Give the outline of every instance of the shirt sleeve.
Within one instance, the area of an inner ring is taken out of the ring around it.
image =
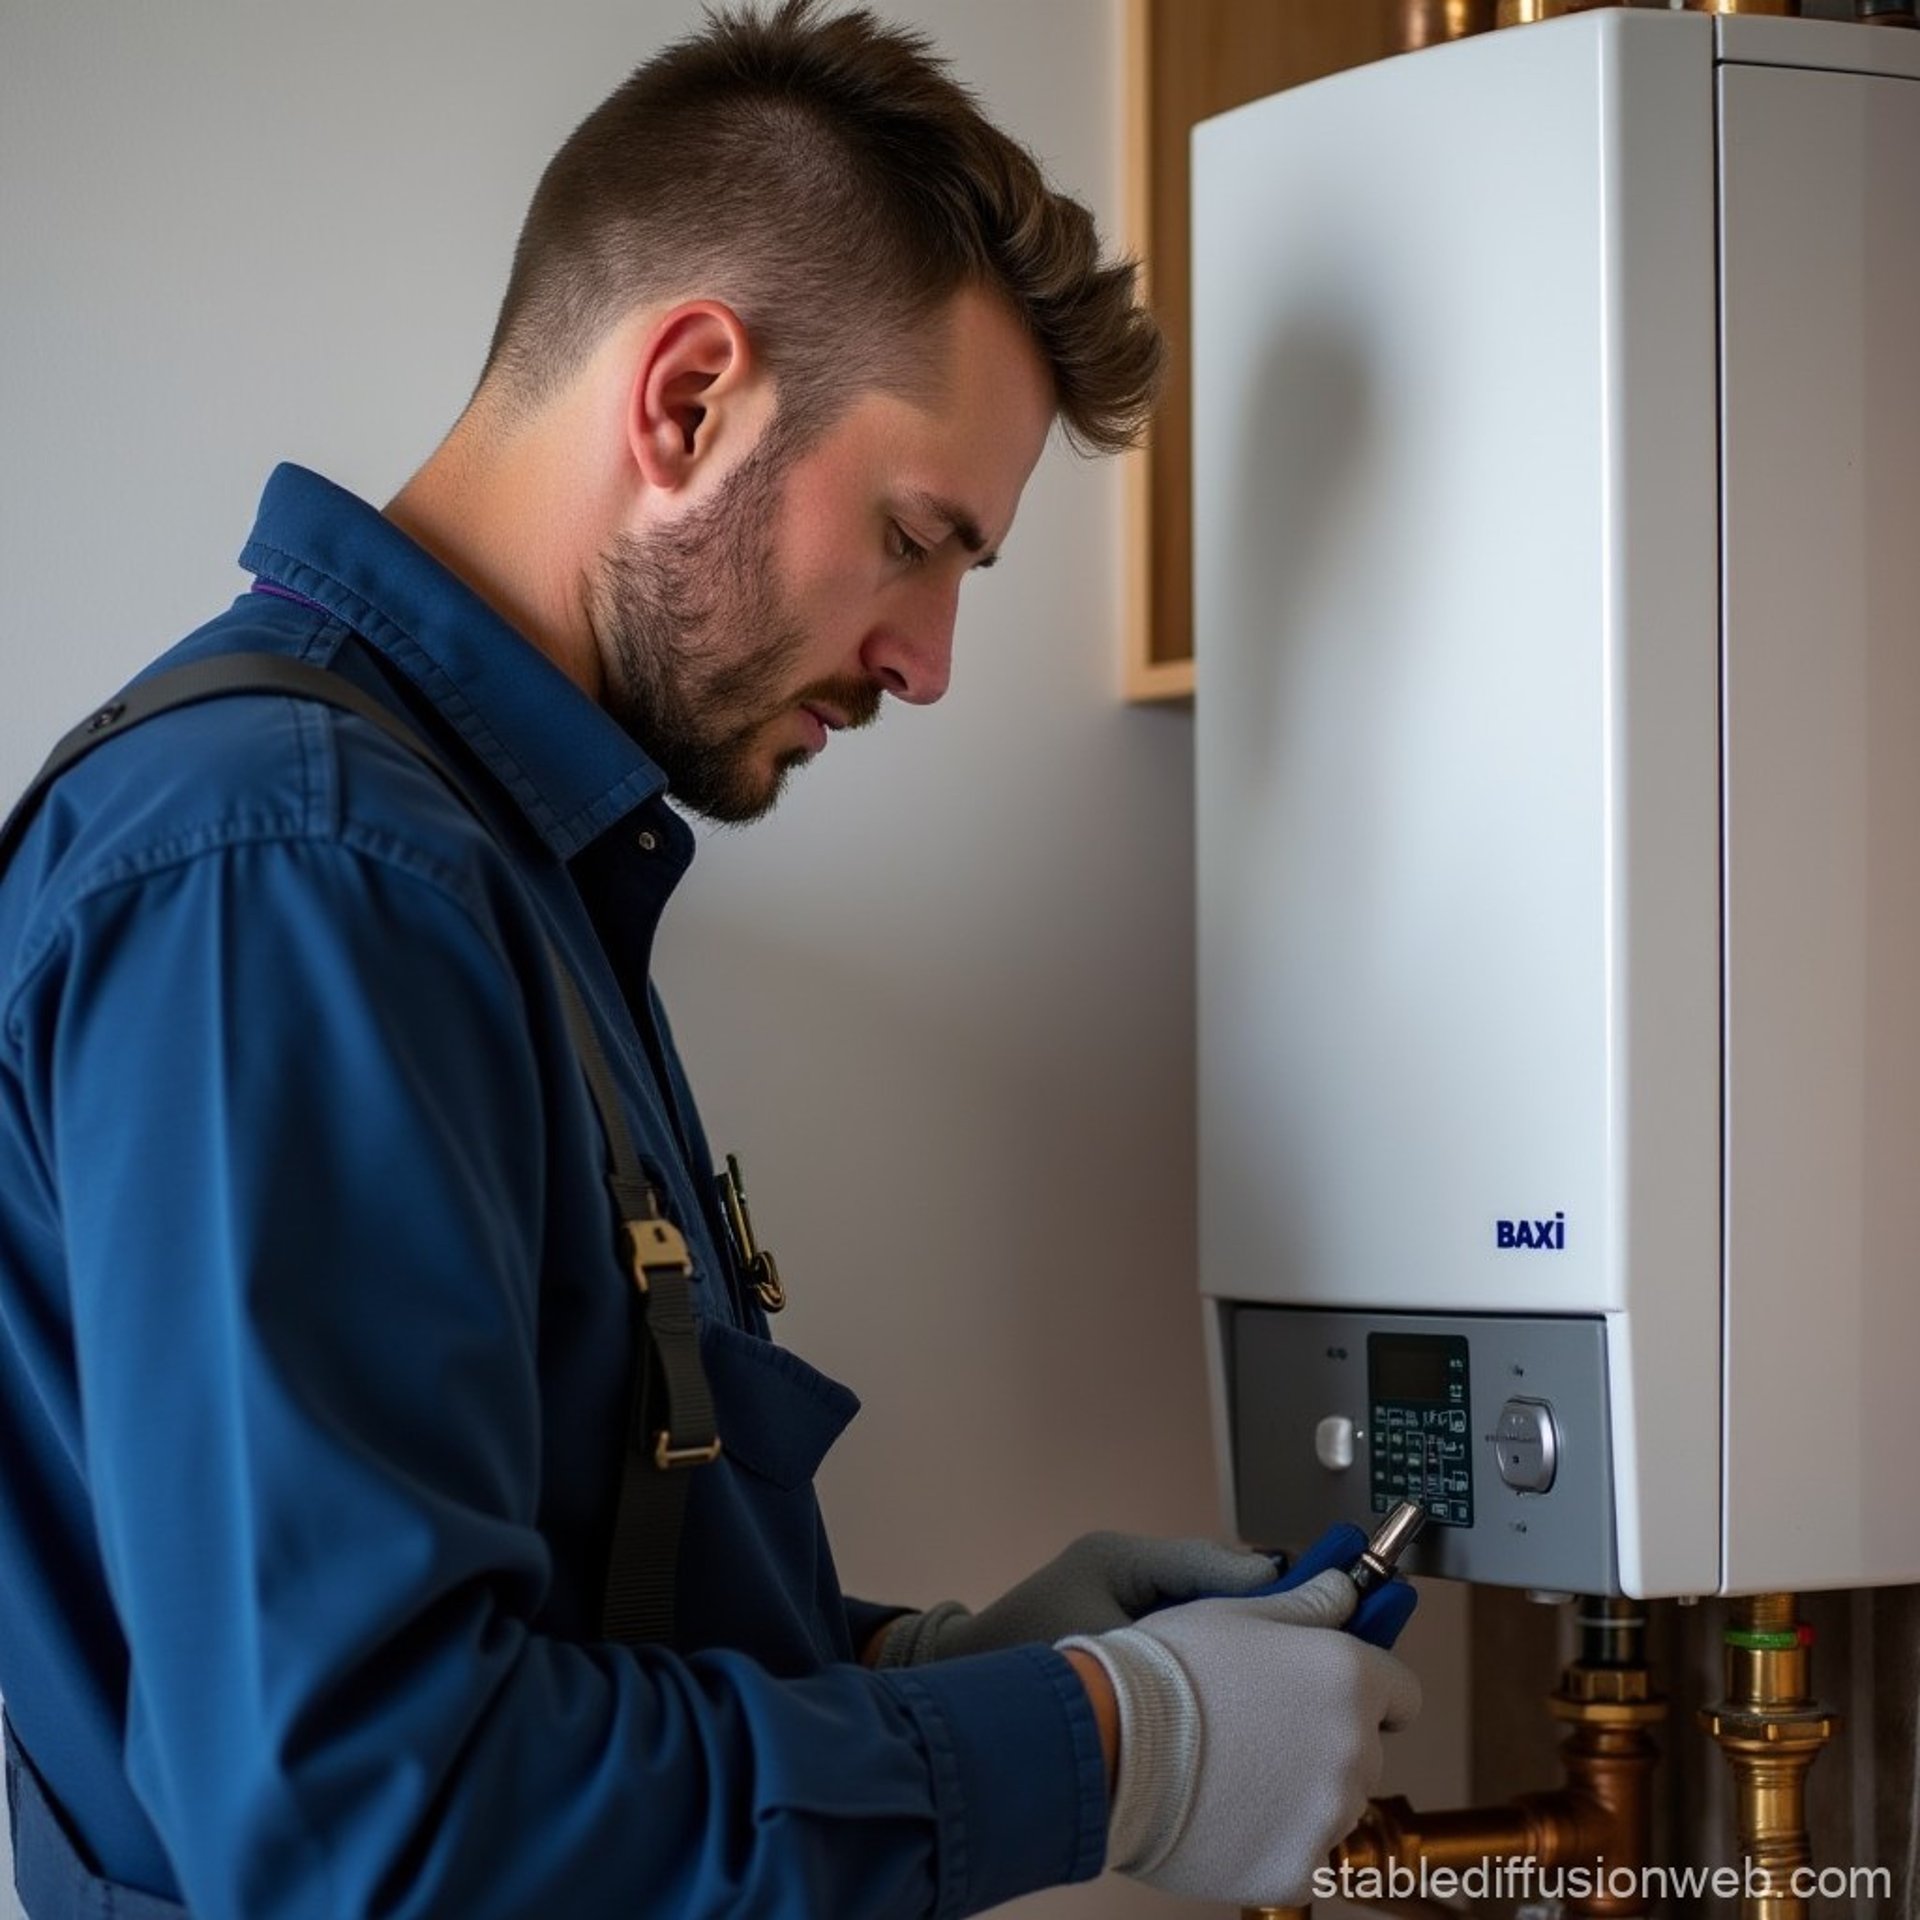
[[[899,1676],[847,1666],[780,1680],[736,1652],[693,1655],[562,1640],[535,1630],[550,1569],[538,1526],[540,1399],[535,1343],[542,1210],[541,1085],[522,988],[470,883],[387,841],[263,840],[202,849],[74,904],[42,981],[43,1095],[65,1214],[88,1476],[104,1566],[131,1657],[127,1770],[200,1920],[339,1916],[753,1915],[754,1920],[968,1913],[1100,1869],[1106,1808],[1097,1734],[1085,1694],[1061,1655],[1037,1647]]]

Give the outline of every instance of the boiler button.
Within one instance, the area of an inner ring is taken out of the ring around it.
[[[1545,1401],[1509,1400],[1501,1412],[1495,1435],[1496,1460],[1502,1481],[1517,1491],[1543,1494],[1552,1488],[1557,1470],[1558,1437],[1551,1409]]]
[[[1329,1416],[1319,1421],[1315,1431],[1315,1451],[1320,1464],[1329,1470],[1342,1471],[1350,1467],[1354,1459],[1354,1428],[1351,1420],[1343,1416]]]

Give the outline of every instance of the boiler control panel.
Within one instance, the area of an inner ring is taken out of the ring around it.
[[[1258,1546],[1296,1551],[1337,1521],[1367,1529],[1403,1498],[1420,1502],[1432,1522],[1407,1555],[1408,1570],[1528,1588],[1603,1593],[1617,1590],[1605,1321],[1597,1315],[1565,1318],[1375,1313],[1222,1301],[1218,1329],[1228,1393],[1234,1523],[1241,1537]]]

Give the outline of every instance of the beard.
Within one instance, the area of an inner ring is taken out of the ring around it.
[[[611,715],[662,769],[674,800],[714,822],[743,824],[773,808],[791,771],[811,757],[803,748],[784,752],[769,764],[759,738],[769,725],[812,701],[838,711],[851,727],[868,725],[878,714],[881,690],[865,678],[839,677],[796,688],[791,682],[808,637],[776,580],[774,526],[786,465],[773,435],[724,481],[714,498],[646,541],[620,534],[603,557],[589,593],[590,616],[607,673],[605,703]]]

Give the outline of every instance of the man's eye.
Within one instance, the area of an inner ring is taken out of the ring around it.
[[[915,567],[929,558],[930,549],[914,540],[898,522],[890,522],[889,550],[893,557]]]

